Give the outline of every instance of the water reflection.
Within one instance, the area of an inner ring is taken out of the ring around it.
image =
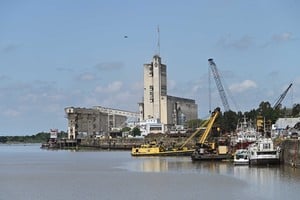
[[[282,165],[283,166],[269,166],[261,167],[239,166],[235,166],[230,162],[192,162],[190,157],[136,157],[126,166],[127,170],[141,172],[172,172],[181,173],[214,174],[229,175],[239,179],[244,179],[255,182],[261,184],[270,184],[270,182],[289,181],[300,182],[300,169],[295,169],[291,167]]]
[[[128,170],[132,171],[147,172],[171,172],[192,173],[211,173],[226,174],[232,172],[232,164],[229,162],[192,162],[191,157],[140,157],[136,158],[133,158],[133,162],[127,166]]]
[[[146,172],[161,172],[168,171],[168,161],[165,159],[161,159],[157,157],[156,158],[144,159],[138,164],[136,169],[139,171]]]

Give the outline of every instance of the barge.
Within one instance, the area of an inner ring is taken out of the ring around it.
[[[185,147],[181,149],[171,149],[165,148],[161,145],[158,145],[154,142],[152,142],[148,144],[144,144],[139,147],[133,147],[131,153],[132,156],[191,156],[194,151],[194,149],[189,149]]]

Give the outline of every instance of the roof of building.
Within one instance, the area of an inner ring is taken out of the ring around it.
[[[276,129],[284,129],[294,127],[299,121],[300,123],[300,117],[298,118],[278,118],[278,119],[275,124]]]

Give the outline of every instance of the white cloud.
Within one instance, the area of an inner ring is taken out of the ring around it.
[[[20,112],[16,110],[8,109],[9,110],[5,110],[3,113],[5,116],[10,117],[17,117],[21,115],[21,113]]]
[[[21,99],[23,102],[27,102],[36,103],[39,97],[39,95],[37,94],[29,93],[27,94],[26,94],[22,96],[21,95]]]
[[[122,87],[123,83],[120,81],[116,81],[111,83],[105,87],[101,86],[97,86],[95,89],[95,92],[100,93],[112,93],[120,91],[120,90]]]
[[[48,113],[48,112],[55,113],[59,113],[63,110],[60,104],[47,104],[47,105],[43,107],[44,111]]]
[[[232,84],[229,88],[231,92],[236,92],[240,93],[252,88],[256,88],[257,86],[257,85],[254,81],[250,80],[246,80],[240,83]]]
[[[87,107],[91,107],[95,106],[100,105],[99,98],[98,98],[95,96],[90,97],[92,96],[86,96],[85,98],[84,96],[83,102],[82,100],[84,106]]]
[[[247,36],[243,36],[243,37],[235,41],[233,41],[231,45],[233,46],[231,47],[233,47],[240,50],[243,49],[248,49],[253,43],[253,39],[251,37]]]
[[[95,65],[95,69],[96,68],[102,71],[103,70],[116,70],[120,69],[125,65],[121,62],[107,62],[105,63],[100,63]]]
[[[84,81],[90,81],[95,80],[95,78],[94,74],[92,74],[87,72],[85,73],[84,73],[80,75],[79,76],[79,80]]]
[[[167,84],[168,90],[174,90],[176,87],[176,81],[174,80],[168,80]]]
[[[288,32],[283,32],[285,33],[277,34],[276,34],[272,36],[272,40],[278,42],[283,42],[291,40],[293,37],[292,38],[292,33]]]
[[[141,82],[134,82],[131,86],[131,88],[132,90],[143,91],[143,87],[144,87],[142,80]]]
[[[286,42],[290,41],[294,39],[293,34],[289,32],[284,32],[280,34],[274,34],[267,43],[262,46],[263,47],[267,47],[273,44],[283,43]]]
[[[229,34],[228,36],[227,36],[220,38],[218,42],[217,41],[217,45],[222,47],[225,48],[233,48],[239,50],[244,50],[249,48],[254,44],[253,39],[252,37],[248,36],[247,35],[242,37],[238,39],[233,40]]]

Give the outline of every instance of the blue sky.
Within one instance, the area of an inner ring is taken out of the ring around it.
[[[158,52],[157,43],[158,39],[157,28],[159,24],[160,36],[160,53],[163,63],[167,65],[169,95],[195,99],[198,105],[200,118],[207,116],[209,108],[208,81],[208,58],[213,58],[222,77],[223,85],[229,91],[228,100],[232,110],[247,111],[258,106],[261,101],[269,101],[272,105],[291,82],[293,86],[282,103],[289,108],[295,103],[300,103],[300,61],[299,57],[300,47],[300,2],[296,0],[263,0],[240,1],[228,0],[186,1],[154,0],[150,1],[130,0],[89,1],[79,0],[56,0],[32,1],[0,0],[0,135],[29,135],[55,128],[67,131],[67,122],[63,109],[68,106],[83,107],[102,106],[137,112],[143,93],[143,64],[151,62],[153,55]],[[212,107],[223,106],[213,79],[211,85]]]

